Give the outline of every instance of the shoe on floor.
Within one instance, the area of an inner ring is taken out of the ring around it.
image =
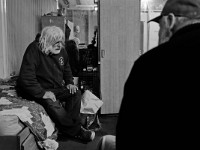
[[[88,142],[92,141],[95,137],[95,132],[90,130],[84,129],[86,128],[81,127],[80,131],[79,132],[75,137],[75,138],[80,140],[84,142]]]

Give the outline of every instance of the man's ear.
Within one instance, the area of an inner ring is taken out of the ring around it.
[[[169,13],[171,14],[168,14],[167,19],[170,30],[173,30],[174,26],[175,26],[176,18],[174,14],[173,13]]]

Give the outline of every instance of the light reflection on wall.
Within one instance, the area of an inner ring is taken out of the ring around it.
[[[153,11],[158,11],[162,10],[162,9],[164,5],[167,0],[141,0],[141,11],[146,11],[150,10]]]
[[[158,45],[158,37],[159,25],[156,23],[152,22],[148,23],[149,20],[159,15],[160,15],[161,12],[165,3],[168,0],[141,0],[141,19],[140,17],[141,25],[142,36],[141,45],[141,54],[142,54],[146,52],[154,47]]]

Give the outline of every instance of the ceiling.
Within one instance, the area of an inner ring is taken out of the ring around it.
[[[154,11],[158,11],[162,10],[162,9],[164,5],[167,0],[141,0],[141,10],[144,11],[150,10]]]
[[[72,7],[78,5],[94,5],[94,0],[62,0],[58,0],[59,4],[63,6],[61,7]],[[98,0],[95,0],[96,1]]]

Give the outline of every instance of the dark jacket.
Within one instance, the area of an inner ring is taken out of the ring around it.
[[[185,148],[189,146],[193,147],[197,142],[195,137],[199,134],[199,103],[198,105],[199,97],[199,66],[200,54],[199,56],[200,46],[200,24],[194,24],[183,28],[176,32],[169,41],[147,52],[136,60],[128,78],[125,84],[124,95],[122,100],[117,128],[117,149],[123,149],[125,145],[132,148],[137,147],[141,149],[148,148],[159,149],[168,148],[172,149],[179,148]],[[125,138],[128,134],[130,138]]]
[[[73,84],[73,78],[70,66],[69,65],[69,61],[68,56],[65,50],[63,48],[60,53],[56,55],[47,55],[43,53],[40,49],[38,42],[34,41],[27,48],[23,57],[23,58],[18,79],[16,88],[19,90],[24,91],[22,92],[27,93],[36,98],[42,98],[46,90],[52,89],[56,89],[63,88],[64,85],[63,82],[64,81],[66,85],[69,84]]]

